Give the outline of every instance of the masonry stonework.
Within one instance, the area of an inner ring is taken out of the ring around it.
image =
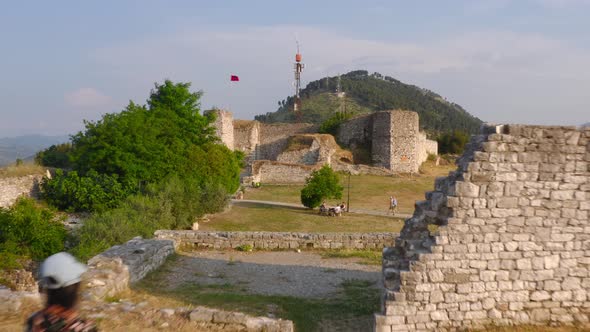
[[[28,176],[6,178],[0,179],[0,208],[7,208],[14,204],[20,196],[31,197],[36,197],[39,191],[39,185],[44,175],[26,175]]]
[[[382,111],[356,117],[342,124],[337,135],[338,141],[345,146],[352,148],[363,147],[370,150],[371,158],[374,165],[378,167],[383,167],[395,172],[410,173],[416,173],[422,163],[427,159],[428,153],[437,154],[437,142],[427,139],[425,134],[419,131],[419,118],[416,112],[396,110],[394,111]]]
[[[381,249],[394,241],[398,234],[392,233],[307,233],[285,232],[222,232],[157,230],[155,234],[157,239],[168,240],[173,240],[176,248],[191,249],[200,248],[223,249],[230,249],[245,245],[250,245],[254,248],[261,249]]]
[[[216,130],[216,134],[220,139],[222,143],[232,150],[234,149],[234,136],[233,117],[232,113],[228,111],[220,110],[216,109],[211,111],[215,114],[215,119],[214,126]]]
[[[381,312],[375,315],[377,331],[447,331],[494,324],[502,325],[525,324],[575,324],[588,325],[590,310],[590,226],[588,219],[590,208],[590,129],[578,129],[574,127],[510,126],[485,127],[482,135],[473,137],[464,155],[458,160],[458,170],[436,180],[435,190],[426,194],[426,201],[417,202],[414,216],[407,220],[394,247],[384,249],[383,260],[384,293]],[[438,231],[431,235],[428,228],[430,224],[439,225]]]

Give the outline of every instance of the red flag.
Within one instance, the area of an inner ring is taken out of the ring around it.
[[[231,75],[230,80],[231,81],[239,81],[239,77],[235,75]]]

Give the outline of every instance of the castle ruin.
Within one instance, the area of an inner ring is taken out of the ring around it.
[[[483,134],[472,137],[467,150],[458,162],[458,170],[436,180],[435,190],[426,194],[426,200],[417,202],[413,217],[407,220],[393,247],[383,249],[383,267],[384,293],[381,312],[375,315],[377,332],[408,331],[450,331],[468,328],[480,328],[486,325],[547,324],[574,324],[587,325],[590,321],[590,226],[588,219],[590,208],[590,128],[508,125],[484,128]],[[437,225],[439,229],[431,234],[428,225]]]
[[[271,183],[303,183],[311,172],[326,164],[340,171],[348,171],[354,174],[364,173],[381,174],[404,173],[416,173],[429,154],[437,154],[437,142],[427,139],[425,134],[419,130],[419,118],[417,113],[408,111],[384,111],[358,116],[342,124],[335,138],[326,134],[317,134],[319,127],[313,124],[297,123],[266,124],[253,120],[234,120],[231,112],[216,110],[216,131],[222,142],[230,149],[245,152],[248,165],[247,174],[243,174],[244,182],[253,181]],[[355,149],[363,149],[370,155],[372,166],[354,164],[354,156],[348,151],[341,149],[336,141],[345,147]]]

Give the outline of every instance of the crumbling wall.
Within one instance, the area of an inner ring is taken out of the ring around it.
[[[263,160],[258,160],[253,162],[251,176],[246,178],[243,182],[248,183],[252,181],[270,184],[287,184],[304,183],[307,177],[309,177],[313,171],[322,166],[283,163],[275,161]]]
[[[403,111],[390,112],[391,124],[391,138],[389,160],[389,168],[398,172],[409,173],[417,173],[421,163],[419,156],[422,146],[419,142],[419,118],[417,112]]]
[[[430,154],[434,155],[438,155],[438,145],[437,141],[429,140],[424,133],[419,133],[417,139],[418,163],[419,165],[428,159],[428,155]]]
[[[373,129],[373,114],[367,114],[355,117],[341,124],[336,135],[338,143],[344,146],[352,148],[371,145]]]
[[[19,196],[36,197],[39,191],[39,185],[44,175],[28,175],[26,176],[18,177],[0,178],[0,207],[7,208],[14,204]]]
[[[233,116],[231,112],[217,109],[209,111],[215,114],[215,119],[214,126],[216,130],[216,134],[220,139],[222,143],[226,145],[229,149],[234,150],[234,135]]]
[[[503,127],[486,127],[481,135],[473,137],[466,152],[458,161],[458,169],[447,177],[437,179],[434,191],[426,194],[426,201],[417,202],[414,216],[407,220],[394,247],[384,250],[383,259],[384,294],[381,313],[376,315],[376,331],[445,331],[455,328],[478,327],[488,324],[510,325],[515,324],[588,324],[590,310],[588,294],[590,287],[590,226],[588,220],[590,205],[590,129],[581,130],[574,127],[551,127],[510,125]],[[427,227],[432,224],[439,225],[438,231],[431,235]]]
[[[234,120],[233,123],[234,147],[235,150],[241,151],[248,155],[254,154],[254,160],[255,158],[256,147],[260,144],[260,124],[258,121],[240,120]]]
[[[106,251],[92,258],[88,262],[88,270],[83,276],[84,289],[83,298],[92,300],[99,299],[103,299],[108,296],[112,296],[128,288],[130,284],[138,281],[142,279],[150,272],[158,268],[164,263],[168,256],[175,252],[174,243],[168,240],[145,240],[140,237],[137,237],[121,245],[117,245],[112,247]]]
[[[300,123],[291,123],[269,124],[264,123],[260,125],[260,144],[258,148],[257,157],[258,160],[276,160],[278,156],[287,146],[289,137],[296,134],[317,132],[318,127],[312,124]]]
[[[245,245],[250,245],[254,248],[261,249],[382,249],[394,240],[398,234],[392,233],[309,233],[287,232],[228,232],[184,231],[158,230],[155,234],[156,238],[174,241],[176,248],[190,249],[199,248],[230,249]]]

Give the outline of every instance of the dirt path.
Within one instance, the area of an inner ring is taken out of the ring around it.
[[[322,298],[329,297],[337,293],[342,282],[348,280],[364,280],[376,285],[381,277],[381,266],[359,264],[357,258],[332,258],[324,259],[318,253],[308,252],[288,252],[284,251],[268,252],[203,251],[183,253],[168,267],[166,275],[167,287],[172,289],[184,283],[196,283],[204,285],[222,285],[227,284],[238,286],[248,293],[266,295],[281,295],[310,298]]]
[[[308,209],[300,204],[288,203],[271,201],[251,200],[240,200],[232,199],[231,203],[236,205],[240,205],[240,203],[251,204],[256,204],[278,206],[282,206],[286,207],[295,208]],[[367,209],[350,209],[350,213],[362,214],[378,216],[393,216],[386,211],[373,210]],[[413,216],[410,214],[396,213],[394,217],[407,219]]]

